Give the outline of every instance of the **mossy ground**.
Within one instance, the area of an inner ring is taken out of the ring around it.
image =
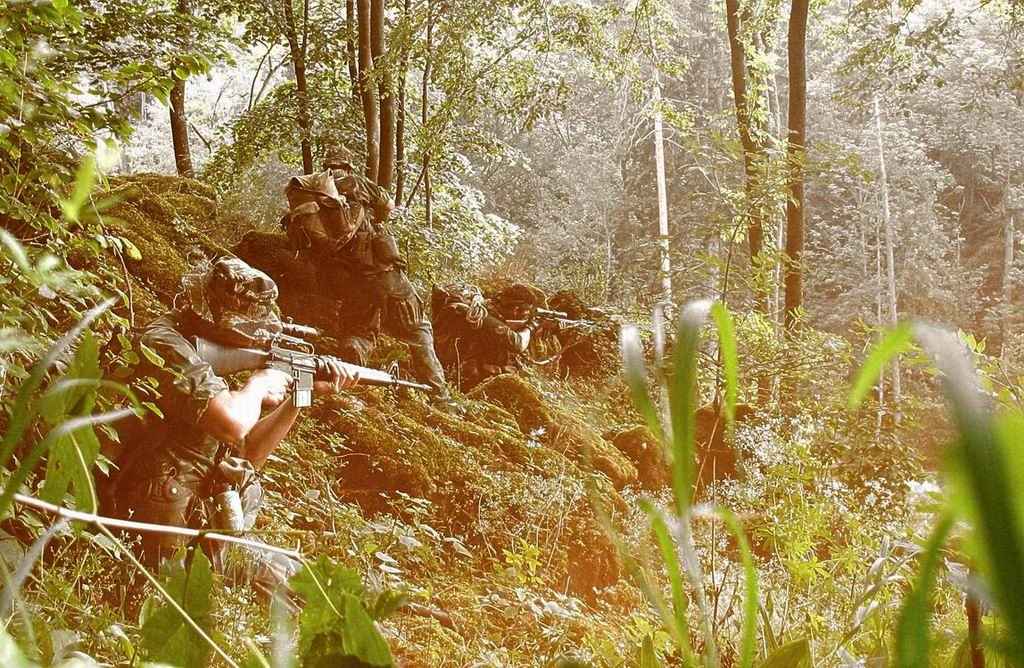
[[[324,552],[358,567],[372,586],[404,588],[423,604],[449,613],[457,630],[442,627],[436,619],[400,614],[385,624],[396,657],[407,666],[544,665],[563,655],[592,654],[632,642],[621,620],[650,618],[637,590],[623,580],[623,566],[593,507],[595,497],[617,521],[627,521],[628,507],[618,491],[638,482],[637,465],[600,434],[612,428],[611,416],[630,415],[629,408],[595,405],[623,393],[603,390],[578,391],[556,379],[531,375],[529,379],[503,375],[479,386],[465,401],[466,417],[440,410],[420,396],[363,388],[340,397],[320,399],[307,411],[262,472],[268,495],[256,534],[271,542],[298,545],[310,557]],[[226,252],[205,231],[216,227],[216,207],[212,192],[197,182],[153,175],[117,179],[111,186],[121,201],[109,210],[109,230],[137,245],[143,259],[125,261],[139,323],[162,312],[174,298],[190,247],[210,253]],[[282,312],[300,322],[320,325],[334,318],[333,303],[310,294],[317,277],[289,251],[282,235],[249,233],[236,248],[238,254],[267,271],[280,283]],[[227,645],[241,649],[243,638],[267,638],[269,620],[249,591],[218,589],[219,625]],[[90,643],[98,654],[118,662],[117,640],[99,633]],[[378,361],[403,356],[400,348],[383,340]],[[118,621],[131,638],[132,619]]]

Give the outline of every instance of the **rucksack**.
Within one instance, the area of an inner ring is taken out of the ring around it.
[[[320,173],[297,176],[290,179],[284,191],[290,209],[281,220],[293,248],[298,251],[329,252],[349,242],[363,222],[362,207],[351,207],[347,198],[339,194],[331,170],[326,170]]]

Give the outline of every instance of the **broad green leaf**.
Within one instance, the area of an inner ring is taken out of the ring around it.
[[[150,613],[141,629],[142,643],[147,660],[188,668],[201,668],[207,665],[211,648],[191,626],[187,624],[177,610],[166,603]],[[212,583],[212,574],[209,562],[201,550],[193,550],[190,567],[185,569],[183,559],[175,559],[169,562],[169,578],[165,586],[167,591],[201,629],[209,635],[212,628],[212,620],[210,614],[210,590]]]
[[[101,374],[98,361],[99,346],[96,337],[90,332],[85,332],[71,365],[63,376],[55,380],[39,400],[38,404],[40,413],[51,425],[56,425],[68,415],[82,415],[90,412],[95,403],[95,393]],[[86,382],[65,382],[67,381],[88,381]]]
[[[812,664],[809,644],[807,638],[804,637],[779,646],[760,664],[759,668],[810,668]]]
[[[98,500],[91,472],[101,445],[92,427],[85,427],[77,431],[66,434],[54,441],[50,449],[45,479],[40,495],[43,500],[60,505],[70,483],[73,489],[77,508],[86,512],[98,512]]]
[[[388,644],[373,621],[365,611],[359,598],[351,594],[344,594],[344,624],[342,632],[343,648],[346,655],[351,656],[371,666],[386,668],[394,665]]]
[[[932,593],[935,584],[937,568],[942,549],[953,526],[953,520],[949,517],[943,515],[928,544],[923,556],[914,588],[904,603],[899,615],[894,641],[895,665],[899,668],[927,668],[930,664],[930,625],[932,609]]]
[[[346,665],[345,660],[357,659],[371,666],[393,666],[387,643],[363,606],[361,598],[364,588],[357,572],[353,569],[335,564],[325,555],[321,555],[315,563],[306,562],[302,570],[291,579],[291,587],[307,601],[301,613],[299,650],[305,665]]]
[[[10,411],[11,417],[4,434],[3,444],[0,450],[0,467],[5,466],[18,443],[37,414],[37,409],[28,407],[31,397],[41,383],[46,374],[66,348],[88,328],[94,320],[116,302],[115,298],[109,298],[86,314],[78,324],[49,349],[43,359],[33,366],[28,377],[19,388]],[[6,504],[0,499],[0,516],[6,511]],[[8,484],[11,495],[16,488]]]

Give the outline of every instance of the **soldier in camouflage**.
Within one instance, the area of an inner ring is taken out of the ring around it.
[[[485,300],[476,287],[454,284],[442,289],[435,287],[432,294],[431,310],[436,337],[438,356],[446,368],[454,372],[462,389],[467,390],[494,375],[516,372],[520,367],[520,357],[527,349],[539,325],[532,317],[535,309],[543,304],[542,297],[525,285],[515,284],[501,291],[494,300]]]
[[[425,314],[422,301],[405,273],[406,264],[391,233],[384,224],[394,204],[387,191],[355,171],[351,157],[345,149],[336,148],[327,152],[322,167],[332,173],[339,196],[347,202],[353,218],[359,221],[354,235],[327,253],[314,254],[319,268],[321,286],[342,302],[339,320],[342,358],[352,363],[365,366],[376,345],[377,337],[381,331],[408,345],[414,372],[419,380],[433,387],[438,401],[443,405],[457,408],[449,393],[442,367],[435,352],[431,323]]]
[[[159,412],[118,429],[125,449],[116,462],[119,469],[110,481],[108,494],[115,514],[137,521],[202,529],[252,529],[264,495],[255,473],[293,425],[299,410],[286,400],[293,378],[272,368],[256,371],[235,391],[198,355],[191,339],[198,336],[229,345],[252,346],[280,334],[282,328],[274,307],[278,289],[269,277],[236,258],[222,258],[214,262],[203,262],[183,278],[183,289],[172,312],[150,323],[140,334],[138,342],[159,355],[163,363],[143,362],[135,372],[138,378],[155,378],[159,397],[154,399]],[[271,591],[297,571],[297,565],[285,557],[260,550],[201,541],[215,569],[234,581],[247,580],[263,591]],[[145,533],[140,536],[143,556],[152,566],[181,546],[186,539],[166,534]],[[242,527],[225,527],[216,525],[215,493],[236,489],[241,501]],[[357,381],[339,365],[334,363],[314,389],[319,394],[337,393]]]

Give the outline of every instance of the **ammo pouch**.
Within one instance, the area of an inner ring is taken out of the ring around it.
[[[401,256],[395,239],[391,232],[382,226],[378,226],[371,243],[371,248],[374,261],[378,267],[390,267],[394,264],[404,269],[405,263]]]

